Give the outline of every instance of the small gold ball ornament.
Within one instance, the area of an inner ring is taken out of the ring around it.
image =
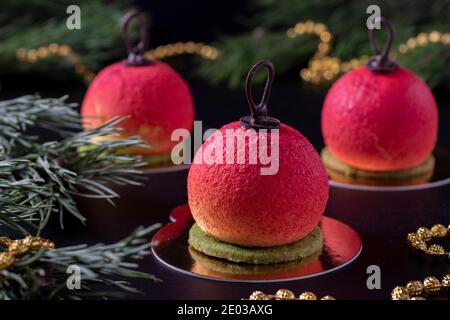
[[[417,296],[421,294],[422,294],[424,287],[423,283],[420,281],[411,281],[407,283],[406,287],[407,291],[410,296]]]
[[[321,300],[336,300],[333,296],[327,295],[323,297],[322,296]]]
[[[426,252],[427,250],[427,246],[425,242],[421,240],[417,239],[418,240],[414,240],[411,244],[411,246],[415,249]]]
[[[406,288],[401,286],[397,286],[392,290],[391,295],[392,300],[409,300],[410,298],[410,296],[407,289]]]
[[[418,240],[417,235],[414,233],[408,233],[407,238],[408,242],[412,243],[413,242],[417,240]]]
[[[426,292],[429,293],[435,293],[439,291],[441,287],[441,284],[439,280],[435,277],[429,276],[430,277],[426,277],[423,282],[425,289]]]
[[[445,250],[441,245],[433,244],[427,249],[427,251],[426,252],[431,255],[440,256],[446,255],[445,254]]]
[[[8,252],[1,252],[0,255],[0,270],[2,270],[6,269],[14,263],[15,259],[14,255]]]
[[[445,237],[447,234],[447,229],[444,225],[440,224],[435,224],[431,229],[431,233],[432,237],[439,238]]]
[[[443,287],[448,288],[450,288],[450,274],[448,274],[444,276],[441,282]]]
[[[317,296],[314,293],[310,292],[304,292],[300,294],[299,299],[300,300],[317,300]]]
[[[276,293],[275,295],[277,300],[291,300],[295,299],[295,294],[291,291],[287,289],[279,289]]]
[[[431,231],[427,228],[425,227],[421,227],[417,230],[416,234],[419,239],[423,241],[429,241],[432,237]]]
[[[260,291],[255,291],[250,295],[249,300],[268,300],[268,298],[266,294]]]
[[[425,298],[418,296],[419,297],[414,297],[410,299],[412,300],[427,300]]]

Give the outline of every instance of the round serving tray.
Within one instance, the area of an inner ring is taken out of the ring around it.
[[[297,280],[318,276],[335,271],[346,266],[356,259],[362,250],[362,244],[360,236],[351,228],[342,222],[325,216],[320,224],[324,239],[324,246],[322,252],[300,261],[265,265],[255,265],[235,263],[220,259],[207,256],[190,247],[187,242],[189,229],[194,222],[188,205],[184,205],[173,210],[171,217],[172,222],[159,230],[152,239],[154,246],[152,250],[157,260],[169,269],[189,276],[220,281],[235,282],[275,282]]]

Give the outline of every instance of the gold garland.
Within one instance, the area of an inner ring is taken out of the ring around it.
[[[249,296],[248,300],[318,300],[317,296],[313,293],[308,291],[301,293],[297,299],[295,295],[291,290],[285,289],[279,289],[274,295],[270,294],[266,294],[260,291],[255,291]],[[319,300],[335,300],[335,298],[329,295],[326,295]]]
[[[43,46],[36,49],[31,49],[19,48],[16,52],[16,57],[20,62],[35,63],[39,61],[55,57],[66,59],[73,66],[75,73],[82,77],[85,82],[89,83],[94,79],[95,73],[89,69],[86,65],[82,63],[80,55],[74,52],[70,46],[53,43],[48,46]],[[217,49],[204,43],[186,42],[179,42],[177,43],[160,46],[145,53],[146,58],[163,59],[177,55],[192,54],[196,54],[205,59],[209,60],[213,60],[217,58],[219,54]]]
[[[441,290],[450,288],[450,274],[448,274],[443,277],[441,281],[435,277],[431,276],[425,278],[423,282],[417,280],[408,282],[405,286],[398,286],[393,289],[391,293],[391,300],[425,300],[424,295],[430,296],[437,295]]]
[[[300,77],[305,81],[314,84],[318,84],[332,80],[341,73],[347,72],[369,62],[369,57],[364,55],[359,58],[343,61],[337,58],[328,56],[332,49],[332,41],[334,37],[328,30],[324,24],[311,21],[297,23],[294,27],[288,29],[286,33],[289,38],[294,38],[306,34],[313,34],[318,36],[320,40],[317,50],[313,57],[309,60],[308,67],[300,70]],[[432,43],[438,43],[444,45],[450,45],[450,33],[442,33],[438,31],[432,31],[428,33],[420,33],[415,37],[409,38],[406,42],[399,45],[398,52],[395,52],[391,55],[394,57],[400,54],[405,54],[419,47],[424,47]]]
[[[36,251],[42,248],[56,248],[53,242],[49,240],[38,237],[28,236],[23,239],[16,240],[12,240],[7,237],[0,237],[0,246],[6,248],[6,251],[0,252],[0,270],[6,269],[13,265],[17,258],[26,254],[32,251]]]
[[[298,22],[295,26],[288,29],[286,33],[289,38],[293,38],[307,34],[315,34],[320,40],[315,53],[308,63],[308,67],[300,70],[300,77],[306,82],[317,84],[330,81],[341,73],[349,71],[369,61],[369,57],[365,55],[348,61],[343,61],[338,58],[329,56],[332,49],[333,34],[329,31],[325,24],[312,21]],[[75,72],[83,78],[86,83],[91,82],[96,75],[86,65],[82,63],[80,55],[74,52],[70,46],[53,43],[48,46],[40,47],[36,49],[31,49],[19,48],[16,52],[16,58],[22,62],[33,63],[52,57],[58,57],[63,58],[73,65]],[[209,45],[202,43],[190,42],[179,42],[172,44],[163,45],[146,52],[146,57],[158,59],[163,59],[179,55],[192,54],[196,54],[205,59],[210,60],[214,60],[218,58],[220,53],[217,49]],[[444,45],[450,45],[450,33],[442,33],[436,30],[428,33],[419,33],[416,37],[412,37],[405,42],[399,45],[398,52],[394,52],[391,56],[396,56],[400,54],[405,54],[419,47],[424,47],[432,43],[438,43]]]
[[[75,73],[81,76],[87,84],[95,78],[95,73],[90,70],[86,65],[82,63],[80,55],[74,52],[71,47],[67,45],[62,45],[53,43],[47,46],[43,46],[36,49],[29,49],[21,48],[17,49],[16,54],[16,58],[21,62],[33,63],[50,58],[55,57],[66,59],[69,63],[73,65]]]
[[[450,258],[450,252],[445,250],[443,246],[437,244],[427,245],[427,241],[428,242],[434,239],[443,238],[450,234],[450,224],[448,228],[441,224],[436,224],[430,228],[422,227],[418,228],[415,233],[409,233],[407,237],[408,244],[413,248],[417,250],[422,253],[433,256],[437,256]]]

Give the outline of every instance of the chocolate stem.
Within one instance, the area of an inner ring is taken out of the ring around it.
[[[257,130],[260,129],[274,129],[279,128],[280,124],[279,120],[268,116],[268,102],[274,77],[274,65],[269,61],[265,60],[261,60],[252,67],[248,73],[245,82],[245,92],[248,104],[249,104],[251,115],[245,116],[240,119],[241,125],[242,127],[247,129],[252,128]],[[260,104],[256,105],[253,99],[251,90],[253,78],[257,71],[263,67],[266,67],[268,75]]]
[[[148,24],[147,20],[145,16],[142,12],[136,11],[130,11],[123,17],[122,22],[122,33],[125,44],[128,52],[127,63],[130,66],[135,66],[148,65],[151,61],[144,57],[145,52],[148,48],[149,37],[148,30]],[[128,29],[129,22],[135,18],[138,18],[139,22],[140,37],[140,41],[134,47],[129,38]]]
[[[379,22],[387,28],[388,32],[388,37],[383,51],[380,50],[377,45],[374,33],[374,29],[369,29],[369,38],[372,50],[376,56],[375,58],[368,62],[367,66],[369,70],[377,72],[389,72],[395,70],[398,66],[395,62],[389,59],[389,53],[393,43],[394,31],[392,23],[384,17],[378,17]]]

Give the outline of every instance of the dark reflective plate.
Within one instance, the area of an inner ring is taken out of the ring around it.
[[[222,259],[212,258],[188,246],[188,232],[193,220],[188,206],[184,205],[175,209],[170,216],[173,222],[160,229],[152,239],[157,244],[152,250],[157,260],[168,268],[191,276],[221,281],[240,282],[268,282],[297,280],[316,276],[334,271],[347,265],[357,258],[363,248],[359,235],[351,228],[342,222],[325,216],[320,224],[324,239],[324,246],[321,253],[296,262],[283,263],[266,265],[254,265],[234,263]]]

